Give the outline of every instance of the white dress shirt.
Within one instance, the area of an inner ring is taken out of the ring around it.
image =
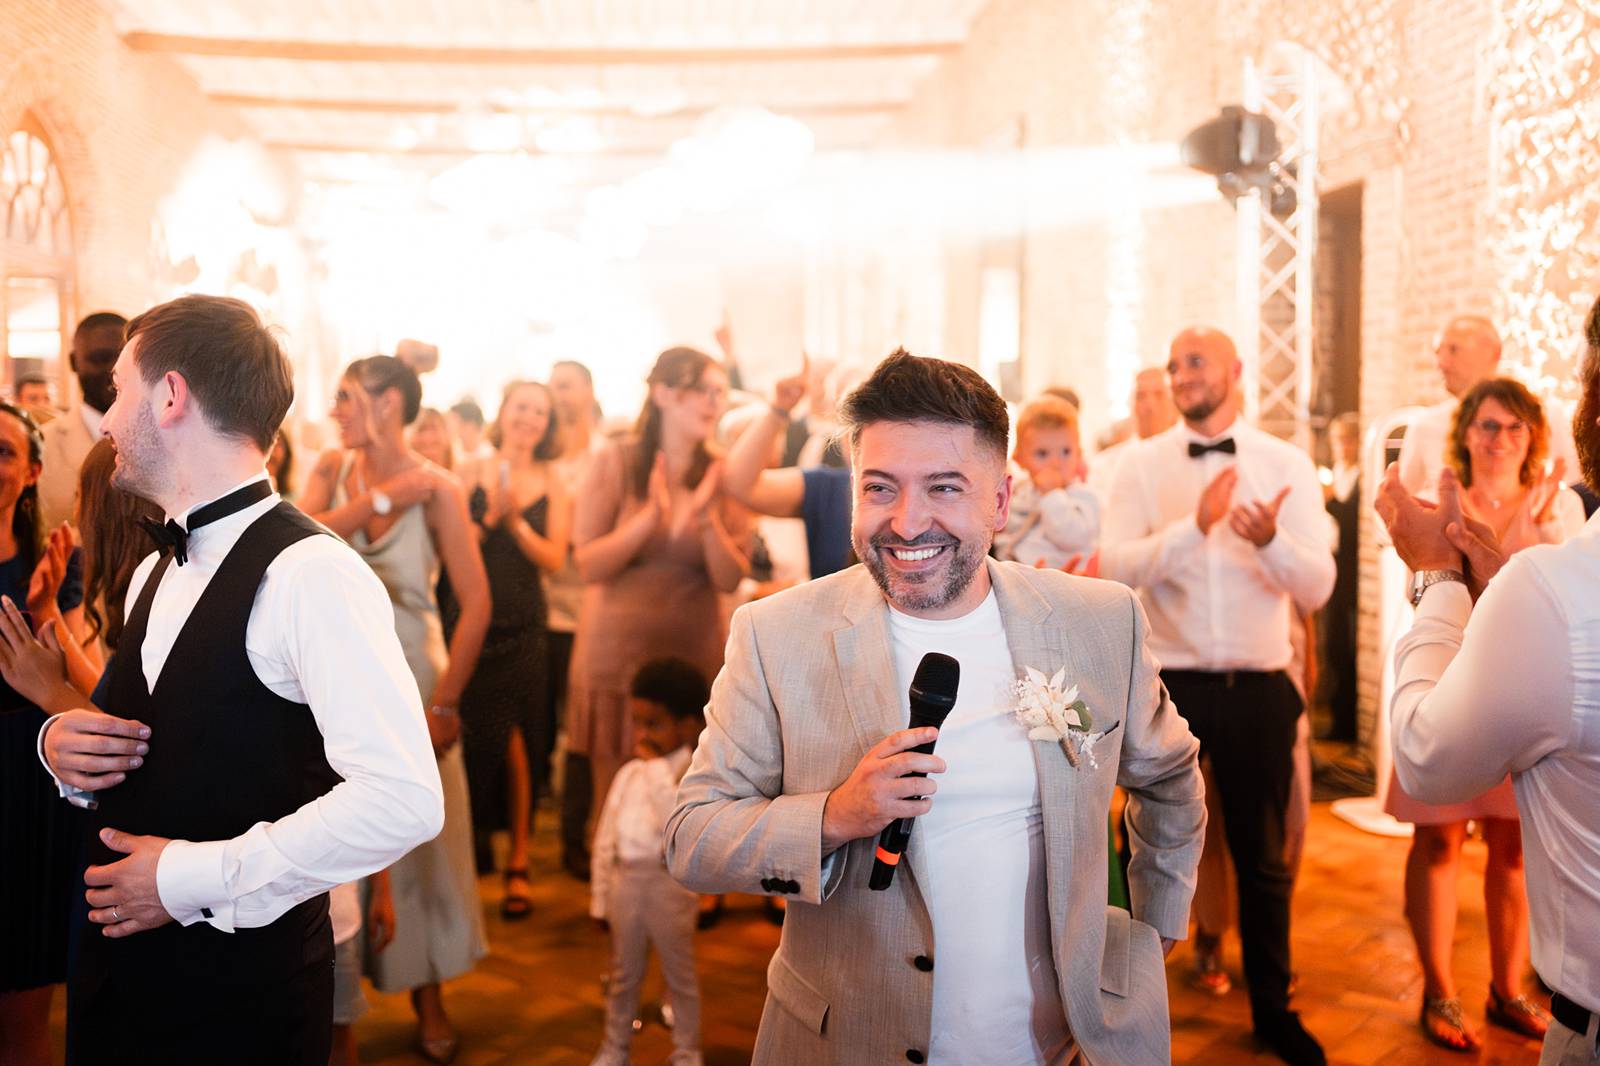
[[[630,760],[619,769],[610,787],[596,827],[591,860],[591,917],[608,918],[619,864],[653,863],[664,866],[664,835],[667,820],[675,808],[678,785],[688,767],[693,752],[691,746],[682,746],[663,757]]]
[[[1397,641],[1392,726],[1394,768],[1405,791],[1423,802],[1460,802],[1487,790],[1511,772],[1521,819],[1534,967],[1549,986],[1592,1011],[1600,1011],[1600,519],[1599,515],[1566,544],[1533,546],[1512,557],[1474,607],[1464,586],[1451,582],[1426,589],[1411,628]]]
[[[900,693],[906,694],[924,653],[938,651],[958,659],[962,667],[957,701],[941,729],[936,751],[947,763],[929,813],[917,818],[910,846],[932,925],[937,964],[933,973],[932,1024],[928,1061],[935,1066],[989,1062],[1020,1066],[1051,1066],[1063,1060],[1072,1045],[1060,996],[1051,942],[1041,800],[1032,744],[1014,714],[1014,668],[997,598],[992,589],[981,605],[964,617],[947,620],[918,619],[890,609],[890,632]]]
[[[1318,610],[1329,597],[1336,576],[1319,478],[1310,457],[1294,446],[1237,420],[1216,438],[1202,438],[1184,423],[1133,445],[1120,463],[1104,515],[1101,543],[1101,576],[1137,588],[1152,625],[1150,647],[1164,668],[1212,671],[1244,670],[1271,671],[1289,668],[1293,657],[1290,633],[1296,614]],[[1291,488],[1278,513],[1276,536],[1262,549],[1235,533],[1224,516],[1204,535],[1197,525],[1196,510],[1203,489],[1229,465],[1240,470],[1231,503],[1270,502],[1284,486]],[[1191,459],[1189,443],[1207,444],[1232,437],[1237,455],[1213,452]]]
[[[337,537],[316,535],[289,546],[269,565],[258,589],[246,631],[246,653],[257,678],[278,697],[308,705],[323,736],[328,763],[343,780],[330,791],[276,822],[261,822],[231,840],[196,842],[175,840],[163,850],[157,868],[157,890],[163,905],[181,925],[203,920],[222,930],[265,926],[302,901],[386,867],[440,831],[443,821],[442,791],[416,684],[395,634],[393,609],[383,585],[363,560]],[[153,690],[183,626],[221,564],[247,528],[279,502],[277,494],[198,529],[188,539],[186,565],[169,565],[156,591],[141,652],[146,684]],[[125,600],[130,614],[159,556],[151,555],[136,569]],[[83,807],[91,795],[60,784],[62,794]],[[162,735],[154,730],[148,744],[159,748]],[[41,744],[53,718],[40,729]],[[186,525],[190,511],[176,519]]]

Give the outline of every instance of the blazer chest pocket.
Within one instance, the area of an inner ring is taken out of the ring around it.
[[[811,1031],[819,1035],[824,1034],[830,1006],[825,998],[789,966],[781,954],[774,955],[767,972],[768,989],[777,1002]]]

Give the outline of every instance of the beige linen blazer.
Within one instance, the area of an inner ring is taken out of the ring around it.
[[[886,602],[870,575],[860,565],[741,608],[734,617],[724,666],[713,687],[704,732],[666,828],[666,853],[673,875],[695,891],[787,895],[789,904],[780,945],[767,970],[768,992],[753,1061],[761,1066],[922,1062],[930,1043],[932,978],[939,954],[919,884],[919,837],[915,834],[889,891],[871,892],[867,885],[876,840],[856,840],[823,861],[820,832],[825,801],[876,742],[907,725],[892,655]],[[1064,670],[1091,708],[1097,731],[1121,721],[1095,748],[1099,768],[1071,766],[1057,741],[1034,741],[1047,857],[1048,901],[1061,1001],[1078,1047],[1096,1065],[1137,1066],[1170,1062],[1170,1032],[1161,937],[1184,939],[1206,820],[1196,741],[1168,697],[1146,645],[1148,625],[1136,596],[1119,584],[988,560],[1015,669]],[[1114,784],[1129,790],[1132,914],[1107,906],[1107,818]]]
[[[41,517],[48,532],[63,522],[72,520],[82,464],[98,438],[88,430],[80,408],[75,406],[42,427],[42,469],[38,487]]]

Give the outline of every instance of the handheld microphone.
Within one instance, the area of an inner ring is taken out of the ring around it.
[[[929,652],[920,661],[909,689],[910,728],[941,727],[956,702],[960,671],[959,661],[939,652]],[[893,821],[880,834],[869,882],[870,890],[881,891],[890,887],[896,868],[909,841],[914,819],[901,818]],[[924,754],[933,753],[935,740],[909,750]],[[914,772],[905,776],[926,777],[924,773]]]

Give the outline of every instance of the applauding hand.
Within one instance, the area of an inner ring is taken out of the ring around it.
[[[38,639],[29,631],[26,620],[9,597],[0,597],[0,677],[26,699],[48,712],[73,708],[85,700],[68,682],[65,653],[60,642],[58,628],[61,623],[59,615],[49,619],[41,626]]]
[[[1448,539],[1445,532],[1447,525],[1465,522],[1453,473],[1447,469],[1440,479],[1441,502],[1437,504],[1422,500],[1409,493],[1400,482],[1398,464],[1391,463],[1376,494],[1375,508],[1385,525],[1400,557],[1412,571],[1435,569],[1460,570],[1463,566],[1461,552]]]
[[[1217,474],[1202,492],[1196,511],[1196,523],[1202,534],[1209,534],[1210,529],[1228,513],[1233,489],[1237,483],[1238,467],[1230,465]]]
[[[1250,541],[1258,548],[1265,548],[1275,537],[1277,530],[1277,518],[1283,502],[1291,490],[1286,485],[1271,501],[1243,503],[1234,508],[1229,515],[1229,527],[1242,538]]]
[[[46,620],[59,617],[58,598],[67,570],[74,543],[71,527],[65,522],[51,531],[43,554],[36,564],[30,579],[27,595],[27,606],[37,625],[41,626]]]
[[[722,464],[721,459],[710,463],[691,497],[688,518],[702,525],[713,520],[720,495]]]

